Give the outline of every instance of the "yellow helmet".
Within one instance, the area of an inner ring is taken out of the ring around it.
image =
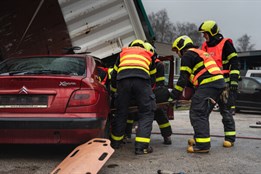
[[[210,33],[211,36],[214,36],[219,33],[219,28],[216,22],[212,20],[206,20],[208,21],[204,21],[200,26],[198,30],[200,32],[206,32]]]
[[[174,40],[172,47],[172,51],[175,51],[176,48],[179,52],[180,51],[188,44],[193,44],[193,42],[190,37],[189,37],[185,35],[181,36]]]
[[[146,50],[152,52],[154,54],[155,53],[155,49],[150,43],[146,42],[144,44]]]
[[[129,44],[129,47],[138,46],[144,48],[145,48],[145,47],[144,43],[145,45],[144,41],[140,40],[141,39],[137,39],[133,41]]]

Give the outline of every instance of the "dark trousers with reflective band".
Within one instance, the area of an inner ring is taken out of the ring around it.
[[[211,98],[217,101],[223,89],[213,88],[204,88],[198,87],[192,99],[190,110],[190,120],[194,130],[194,138],[196,142],[196,147],[200,149],[208,149],[211,147],[210,142],[210,135],[209,120],[209,116],[214,106],[210,101],[209,98]]]
[[[135,144],[135,148],[147,148],[150,142],[150,138],[154,116],[154,111],[156,107],[155,96],[152,91],[150,83],[150,80],[139,78],[125,78],[117,81],[117,92],[115,95],[115,104],[117,111],[115,117],[112,121],[112,141],[119,141],[123,139],[125,131],[129,110],[128,112],[128,108],[130,103],[130,99],[134,97],[136,100],[138,108],[138,127],[136,135]]]
[[[159,126],[161,133],[161,134],[163,137],[167,137],[171,136],[172,132],[171,126],[165,110],[163,108],[159,108],[155,111],[155,115],[154,120],[156,120]],[[127,123],[126,130],[125,134],[128,136],[129,135],[132,133],[133,122],[137,119],[135,115],[137,113],[130,113],[128,117]]]
[[[231,112],[231,109],[235,109],[237,107],[235,107],[237,95],[238,92],[236,91],[230,91],[229,93],[228,104],[230,108],[229,108]]]
[[[228,103],[225,103],[221,100],[220,99],[218,103],[219,107],[220,113],[222,116],[222,122],[224,126],[224,130],[225,138],[226,141],[234,142],[236,137],[235,122],[233,116],[231,112],[231,105],[232,101],[234,102],[235,98],[234,100],[235,94],[231,92],[230,92],[228,100]]]
[[[134,121],[138,120],[137,119],[136,113],[137,114],[136,112],[133,113],[129,113],[127,121],[126,129],[125,130],[125,134],[127,137],[131,136],[132,132],[133,125]]]
[[[169,120],[167,116],[166,110],[165,110],[162,108],[158,108],[155,112],[155,116],[154,118],[157,122],[159,126],[161,133],[161,134],[163,137],[167,137],[171,136],[172,132],[171,126]]]

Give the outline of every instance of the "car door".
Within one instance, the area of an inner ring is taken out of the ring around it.
[[[237,97],[236,106],[239,109],[260,109],[261,107],[261,84],[253,78],[248,78],[244,77],[246,78],[242,78],[242,80],[239,84],[239,93]]]

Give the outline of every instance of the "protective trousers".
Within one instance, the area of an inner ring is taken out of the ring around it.
[[[155,112],[155,116],[154,118],[157,122],[159,126],[161,134],[163,137],[167,137],[171,136],[172,132],[171,126],[168,118],[167,115],[166,111],[162,108],[158,108]]]
[[[236,134],[235,126],[235,122],[231,111],[231,103],[235,102],[235,95],[236,95],[234,91],[230,92],[228,93],[230,93],[228,97],[227,103],[226,104],[223,100],[219,100],[218,104],[219,106],[220,113],[222,116],[222,122],[224,126],[224,131],[225,139],[226,141],[235,142]]]
[[[154,115],[155,114],[154,120],[156,120],[160,129],[161,135],[164,137],[168,137],[172,135],[172,131],[171,126],[169,122],[169,120],[166,113],[165,109],[161,108],[159,108],[155,111]],[[134,121],[138,120],[137,119],[137,116],[134,115],[137,113],[130,113],[128,116],[127,124],[125,133],[128,138],[130,138],[131,137],[132,129]]]
[[[235,107],[236,102],[237,94],[239,92],[230,90],[229,93],[228,104],[230,108],[229,107],[231,114],[234,109],[235,112],[236,106]]]
[[[210,139],[209,117],[209,116],[214,106],[210,99],[211,98],[216,101],[218,100],[221,93],[223,89],[213,88],[203,88],[199,86],[191,100],[190,117],[191,125],[193,126],[194,132],[194,137],[196,144],[196,148],[203,150],[211,148]]]
[[[148,147],[150,142],[150,138],[154,116],[154,111],[156,107],[155,96],[152,91],[150,82],[151,81],[147,79],[137,78],[127,78],[117,81],[117,91],[115,94],[115,105],[117,110],[115,116],[112,121],[112,128],[111,137],[112,141],[122,141],[124,137],[125,130],[128,116],[129,113],[128,108],[130,103],[130,99],[134,97],[137,103],[138,109],[137,115],[138,119],[138,127],[135,140],[135,147],[143,149]]]

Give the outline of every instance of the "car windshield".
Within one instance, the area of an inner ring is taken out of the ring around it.
[[[261,76],[260,78],[258,77],[254,78],[261,84]]]
[[[85,74],[85,59],[78,57],[66,57],[60,56],[62,57],[34,57],[18,58],[14,58],[8,59],[0,63],[0,75],[19,75],[42,74],[46,75],[51,74],[61,75],[82,76]]]

